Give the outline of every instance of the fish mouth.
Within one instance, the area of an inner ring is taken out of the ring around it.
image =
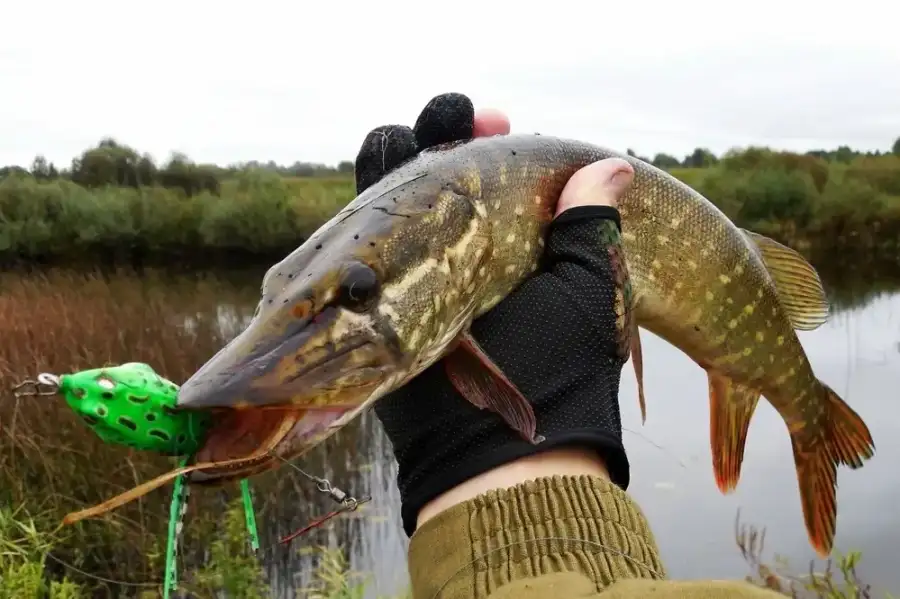
[[[309,361],[287,373],[276,363],[266,373],[256,377],[246,375],[249,369],[240,371],[231,386],[214,394],[215,400],[236,406],[225,408],[212,408],[213,424],[199,450],[194,455],[191,464],[207,464],[191,474],[191,481],[212,483],[246,477],[279,467],[282,463],[303,453],[341,426],[366,405],[369,399],[394,370],[392,361],[385,361],[384,354],[377,345],[367,340],[359,339]]]
[[[203,446],[195,453],[190,462],[199,468],[189,474],[190,482],[201,484],[218,484],[255,475],[278,468],[284,463],[301,455],[340,428],[365,406],[365,401],[354,407],[339,406],[313,409],[299,409],[291,407],[267,409],[225,410],[214,416],[215,423]]]
[[[179,389],[177,405],[185,409],[211,409],[213,424],[202,446],[192,457],[191,481],[211,484],[249,476],[278,467],[285,461],[296,457],[342,426],[365,406],[378,388],[400,368],[400,355],[368,328],[352,330],[340,326],[339,313],[330,308],[307,322],[296,322],[273,335],[271,327],[251,325],[208,362]],[[337,330],[343,331],[340,339],[335,339]]]

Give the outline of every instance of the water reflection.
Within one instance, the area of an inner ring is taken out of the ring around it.
[[[788,434],[782,420],[767,402],[761,402],[750,429],[740,485],[734,495],[722,496],[716,488],[711,468],[707,382],[704,372],[676,349],[645,331],[643,340],[648,422],[641,426],[634,375],[626,365],[620,393],[626,442],[633,470],[631,492],[649,517],[672,578],[741,578],[748,572],[732,540],[736,509],[741,508],[743,521],[767,527],[767,547],[789,558],[802,571],[814,556],[806,539]],[[846,399],[868,422],[879,453],[861,471],[839,470],[839,520],[836,547],[841,551],[860,548],[864,553],[862,575],[878,587],[900,589],[900,576],[893,555],[900,529],[900,512],[891,509],[900,488],[895,466],[900,458],[900,409],[893,397],[900,389],[900,293],[880,289],[863,293],[846,291],[834,299],[839,310],[817,331],[799,333],[816,373]],[[340,518],[294,542],[292,549],[278,549],[267,555],[266,564],[275,596],[294,597],[294,590],[307,584],[313,559],[296,548],[316,544],[345,547],[353,569],[371,574],[370,596],[401,591],[407,584],[405,557],[408,542],[400,526],[399,499],[394,483],[396,472],[390,446],[374,416],[368,414],[297,463],[307,470],[330,478],[334,484],[357,496],[371,494],[374,500],[357,514]],[[260,527],[264,541],[271,542],[335,508],[287,466],[255,483],[261,500]],[[249,302],[218,307],[218,317],[233,335],[243,327],[255,307]]]

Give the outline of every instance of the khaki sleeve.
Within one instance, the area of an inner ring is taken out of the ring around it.
[[[682,598],[699,599],[722,599],[726,598],[741,599],[784,599],[784,595],[768,589],[761,588],[744,581],[708,580],[674,581],[635,580],[621,580],[613,584],[602,593],[596,596],[605,599],[627,599],[642,597],[652,597],[656,599]]]
[[[504,585],[488,595],[489,599],[634,599],[641,598],[664,599],[783,599],[785,596],[770,590],[758,587],[744,581],[708,580],[676,581],[660,581],[635,579],[616,582],[602,591],[598,591],[595,584],[587,577],[573,571],[517,580]]]

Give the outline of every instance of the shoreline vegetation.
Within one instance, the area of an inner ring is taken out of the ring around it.
[[[39,155],[28,168],[9,166],[0,168],[0,266],[93,265],[130,268],[174,263],[193,268],[220,265],[273,263],[297,247],[324,222],[355,197],[351,161],[334,166],[300,163],[289,166],[255,162],[224,167],[196,163],[178,153],[159,166],[147,155],[111,139],[105,139],[61,169]],[[781,241],[804,253],[817,267],[837,255],[854,260],[870,260],[895,265],[900,261],[900,138],[889,151],[863,153],[844,146],[832,151],[784,152],[761,147],[737,149],[718,157],[700,147],[681,160],[666,154],[642,157],[703,193],[739,225]]]

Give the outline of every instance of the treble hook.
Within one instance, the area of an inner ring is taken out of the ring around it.
[[[32,396],[49,396],[56,395],[60,386],[60,378],[56,375],[45,373],[38,374],[37,380],[28,379],[11,388],[15,397]]]

